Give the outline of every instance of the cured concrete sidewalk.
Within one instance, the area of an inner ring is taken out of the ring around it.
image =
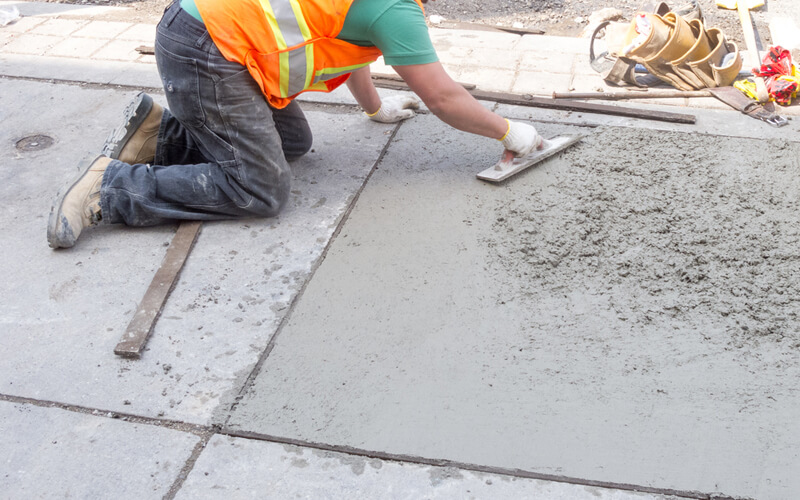
[[[0,193],[7,205],[0,218],[1,274],[0,448],[7,451],[0,469],[5,497],[200,498],[726,498],[789,499],[798,489],[800,394],[794,382],[800,370],[797,306],[799,122],[777,130],[726,109],[690,107],[682,100],[644,106],[698,114],[696,126],[486,104],[506,116],[533,122],[544,135],[583,133],[584,144],[499,187],[480,183],[473,175],[500,156],[497,143],[450,130],[427,113],[395,127],[366,121],[345,92],[304,98],[315,137],[314,151],[293,165],[294,185],[289,209],[275,219],[206,224],[142,358],[128,362],[111,353],[163,257],[175,226],[141,229],[101,227],[89,231],[74,249],[55,252],[46,247],[45,226],[52,198],[82,158],[93,156],[137,89],[150,89],[163,104],[152,58],[134,50],[152,44],[153,26],[106,20],[112,9],[17,3],[29,16],[0,30]],[[459,80],[477,83],[481,89],[543,94],[576,85],[584,41],[436,29],[432,34],[444,61]],[[570,59],[569,72],[543,71]]]

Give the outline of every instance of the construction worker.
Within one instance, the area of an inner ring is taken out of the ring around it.
[[[509,121],[485,108],[446,74],[432,45],[425,22],[423,0],[177,0],[167,8],[157,30],[155,49],[157,66],[165,90],[168,109],[164,109],[142,92],[127,108],[123,124],[108,137],[101,156],[84,166],[76,179],[59,192],[50,214],[47,236],[51,248],[73,247],[82,230],[99,222],[146,226],[182,219],[213,220],[250,216],[275,216],[289,197],[291,172],[288,162],[310,151],[312,139],[308,123],[294,97],[305,91],[330,91],[345,83],[369,119],[390,124],[412,117],[419,101],[411,95],[380,98],[373,84],[368,65],[382,55],[436,116],[459,130],[498,139],[507,150],[520,157],[542,146],[542,140],[531,125]]]

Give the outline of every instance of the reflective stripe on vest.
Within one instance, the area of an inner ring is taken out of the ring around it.
[[[266,0],[259,0],[267,21],[272,29],[279,49],[280,67],[280,97],[288,97],[303,91],[311,81],[314,66],[313,53],[313,47],[309,44],[303,45],[311,38],[311,34],[301,9],[297,0],[277,0],[273,2]],[[296,46],[300,46],[294,49],[286,50]]]
[[[323,82],[349,73],[368,64],[363,64],[339,68],[328,68],[314,72],[314,60],[313,45],[308,43],[312,37],[307,23],[297,0],[259,0],[268,23],[272,29],[279,49],[280,67],[280,97],[286,98],[297,94],[307,89],[319,89],[324,88]]]

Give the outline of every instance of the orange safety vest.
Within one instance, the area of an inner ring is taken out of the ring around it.
[[[382,54],[377,48],[357,46],[336,38],[343,26],[346,15],[354,0],[194,0],[212,39],[225,58],[245,66],[262,90],[271,105],[277,108],[284,108],[299,94],[306,91],[319,91],[330,92],[345,82],[351,72],[375,61]],[[424,11],[421,0],[415,0]]]

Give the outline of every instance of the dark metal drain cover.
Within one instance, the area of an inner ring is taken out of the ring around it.
[[[54,144],[54,139],[46,135],[38,134],[36,135],[28,136],[21,139],[16,142],[16,149],[23,151],[36,151],[46,149]]]

